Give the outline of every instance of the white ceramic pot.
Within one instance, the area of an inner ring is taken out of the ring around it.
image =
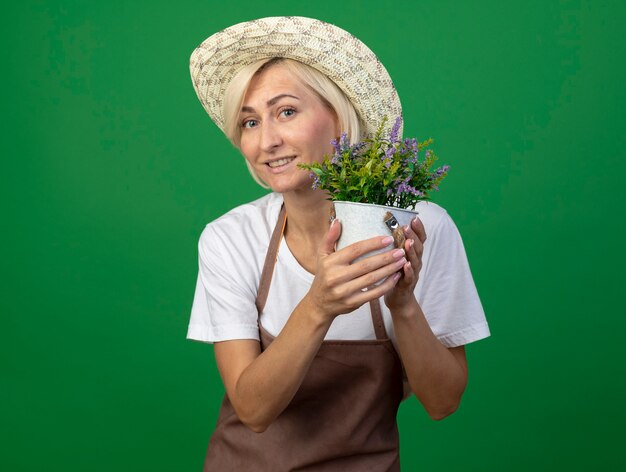
[[[355,242],[371,238],[375,236],[391,236],[392,232],[385,222],[385,215],[389,212],[394,216],[400,226],[407,226],[413,218],[418,215],[417,211],[404,210],[393,207],[371,204],[360,203],[341,201],[335,201],[334,204],[336,216],[341,222],[342,226],[342,230],[340,238],[337,243],[337,251]],[[386,248],[368,253],[357,260],[389,250],[393,249],[393,245]]]

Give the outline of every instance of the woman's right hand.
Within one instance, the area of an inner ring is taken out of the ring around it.
[[[387,247],[393,243],[393,237],[378,236],[354,243],[336,252],[335,244],[341,233],[341,223],[336,218],[331,225],[318,251],[316,274],[312,285],[307,295],[316,312],[327,321],[332,321],[336,316],[353,311],[365,303],[382,296],[396,284],[400,277],[400,271],[406,262],[404,249],[397,249],[374,255],[353,263],[355,259],[371,251]],[[377,286],[373,284],[386,277],[385,281]]]

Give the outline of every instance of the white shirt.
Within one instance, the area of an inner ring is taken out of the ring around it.
[[[255,298],[271,234],[275,226],[283,199],[281,194],[271,193],[250,203],[239,206],[207,225],[199,237],[199,270],[187,338],[208,343],[236,339],[259,339]],[[449,215],[443,208],[432,202],[419,202],[415,207],[424,226],[427,236],[422,257],[422,265],[415,291],[415,295],[434,334],[445,347],[455,347],[488,337],[490,332],[471,273],[460,234]],[[263,327],[273,336],[278,335],[296,306],[309,290],[314,277],[298,263],[283,238],[281,242],[266,304],[260,318]],[[369,306],[368,302],[355,311],[335,318],[324,339],[375,339]],[[386,329],[393,343],[397,346],[391,315],[381,297],[381,306]]]

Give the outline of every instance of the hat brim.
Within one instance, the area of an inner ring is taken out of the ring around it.
[[[269,17],[236,24],[210,36],[193,51],[190,60],[190,69],[193,86],[202,105],[219,128],[224,132],[223,101],[224,93],[233,77],[244,67],[264,58],[281,57],[297,60],[318,70],[334,81],[352,103],[359,117],[365,136],[372,136],[386,115],[388,119],[385,131],[389,130],[402,111],[399,97],[388,72],[376,56],[365,44],[348,32],[334,25],[314,19],[302,17]]]

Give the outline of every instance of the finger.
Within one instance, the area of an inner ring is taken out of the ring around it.
[[[375,284],[383,279],[401,271],[404,265],[408,262],[406,258],[402,257],[402,258],[390,264],[388,264],[376,270],[372,271],[346,282],[345,287],[347,293],[353,293],[367,289],[369,290]]]
[[[403,276],[399,282],[398,281],[398,286],[403,287],[409,287],[412,285],[414,278],[414,274],[413,265],[410,261],[406,261],[408,262],[403,266]]]
[[[413,250],[420,258],[423,251],[423,244],[421,240],[418,236],[413,230],[409,224],[408,226],[404,227],[404,232],[407,239],[413,241]]]
[[[406,253],[404,249],[392,249],[379,254],[367,257],[345,267],[342,276],[341,280],[345,282],[355,279],[369,273],[371,273],[386,266],[393,264],[406,257]]]
[[[418,275],[420,271],[422,266],[422,262],[421,258],[423,249],[423,245],[418,241],[417,243],[411,238],[409,244],[414,247],[407,251],[407,258],[409,262],[410,262],[413,280],[416,282],[418,279]]]
[[[409,262],[415,267],[419,262],[420,255],[416,247],[416,243],[414,239],[410,238],[405,241],[406,252],[406,256]]]
[[[359,292],[355,297],[355,304],[359,304],[357,305],[360,306],[365,303],[383,296],[397,284],[400,279],[401,275],[398,271],[388,277],[384,282],[377,286],[372,287],[365,292]]]
[[[335,252],[335,245],[341,233],[341,223],[338,219],[334,219],[331,224],[329,229],[320,246],[319,251],[320,256],[326,256],[334,252]]]
[[[365,240],[354,243],[344,248],[337,252],[337,259],[338,261],[347,265],[359,257],[373,251],[385,248],[393,244],[393,238],[390,236],[377,236]]]
[[[425,229],[422,222],[421,221],[418,217],[415,217],[411,222],[411,226],[413,230],[418,237],[422,244],[426,241],[427,237]]]

